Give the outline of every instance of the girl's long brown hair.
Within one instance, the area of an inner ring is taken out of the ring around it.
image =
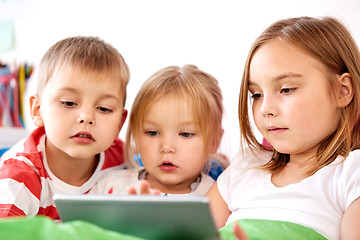
[[[304,51],[322,63],[328,69],[330,86],[333,92],[337,89],[335,81],[337,74],[349,73],[352,79],[354,96],[350,104],[341,109],[341,117],[337,130],[321,142],[318,151],[317,160],[317,164],[306,171],[311,175],[321,168],[333,162],[338,155],[346,157],[350,151],[360,148],[360,59],[359,50],[352,36],[345,26],[339,21],[331,17],[318,18],[306,17],[300,17],[298,18],[291,18],[278,21],[267,28],[255,41],[250,51],[246,62],[241,85],[239,99],[239,118],[241,141],[243,148],[246,146],[253,150],[256,148],[264,149],[263,145],[257,141],[250,125],[248,108],[249,104],[248,96],[249,94],[248,85],[251,61],[257,49],[268,42],[274,39],[278,39],[288,44],[298,48]],[[273,157],[262,167],[272,173],[279,171],[285,166],[289,159],[289,155],[278,152],[273,149]]]

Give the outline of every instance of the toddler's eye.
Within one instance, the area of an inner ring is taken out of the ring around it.
[[[96,108],[102,112],[113,112],[113,110],[105,107],[98,107]]]
[[[77,104],[75,102],[69,101],[61,101],[61,104],[65,106],[66,107],[75,107]]]
[[[194,135],[195,134],[187,132],[184,132],[180,133],[180,135],[186,138],[188,138]]]
[[[146,131],[146,135],[147,134],[150,136],[155,136],[159,134],[157,131]]]

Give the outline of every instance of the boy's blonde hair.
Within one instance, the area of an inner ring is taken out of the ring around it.
[[[349,32],[341,22],[331,17],[318,18],[306,17],[301,17],[297,18],[291,18],[278,21],[267,28],[255,41],[250,51],[245,65],[239,98],[239,119],[242,145],[247,144],[251,149],[263,147],[256,139],[250,125],[249,118],[248,107],[249,91],[248,86],[251,60],[258,49],[263,45],[274,39],[279,39],[285,43],[301,49],[320,62],[327,68],[330,87],[333,95],[338,88],[336,84],[336,74],[341,75],[348,72],[352,78],[354,97],[349,105],[341,109],[341,116],[338,128],[335,132],[321,142],[319,147],[317,156],[318,160],[316,166],[308,169],[308,173],[312,174],[321,168],[333,162],[338,155],[347,156],[351,150],[360,148],[360,57],[359,50],[354,40]],[[273,173],[280,170],[285,166],[289,159],[289,155],[280,153],[274,150],[272,159],[263,168]]]
[[[122,56],[115,48],[96,37],[89,37],[79,36],[77,37],[71,37],[59,41],[49,48],[40,62],[38,79],[37,94],[40,96],[50,78],[58,71],[60,71],[64,68],[68,68],[88,74],[103,74],[112,79],[119,80],[122,93],[124,106],[125,105],[126,95],[126,89],[129,79],[129,70],[127,65]]]
[[[129,166],[135,166],[134,155],[138,153],[136,142],[137,136],[143,132],[142,127],[145,115],[148,111],[156,102],[156,101],[169,94],[175,95],[178,99],[180,104],[191,104],[194,120],[198,125],[203,137],[205,146],[204,153],[208,153],[209,149],[213,146],[219,146],[222,135],[222,117],[223,113],[222,96],[218,82],[214,77],[207,73],[200,70],[195,66],[191,65],[186,65],[182,67],[172,66],[164,68],[152,75],[148,80],[144,82],[133,103],[129,120],[126,138],[126,161]]]

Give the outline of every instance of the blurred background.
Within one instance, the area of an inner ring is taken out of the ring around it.
[[[275,21],[284,18],[302,16],[333,16],[342,21],[351,31],[356,41],[360,44],[360,0],[304,0],[300,1],[282,0],[253,0],[249,1],[221,0],[75,0],[0,0],[0,62],[14,71],[25,67],[25,88],[21,97],[23,112],[23,130],[19,132],[17,128],[3,124],[0,128],[0,146],[16,141],[34,128],[28,114],[28,96],[35,92],[37,75],[36,70],[42,56],[49,47],[59,40],[71,36],[97,36],[114,46],[122,54],[129,66],[131,75],[126,106],[130,111],[132,102],[142,83],[153,73],[161,68],[171,65],[193,64],[217,78],[223,91],[225,111],[223,122],[225,132],[220,151],[232,158],[240,146],[237,108],[239,90],[244,64],[252,42],[264,29]],[[127,121],[119,136],[124,139],[127,125]]]

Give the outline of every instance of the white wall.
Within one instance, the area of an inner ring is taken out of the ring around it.
[[[50,46],[62,38],[79,35],[91,35],[98,36],[111,44],[119,50],[129,65],[131,73],[131,78],[128,88],[128,98],[126,108],[130,109],[133,100],[142,82],[159,69],[169,65],[180,65],[191,63],[208,72],[219,80],[224,96],[225,113],[224,120],[225,135],[221,147],[222,151],[233,156],[239,148],[239,132],[237,112],[238,96],[243,67],[249,48],[253,41],[268,25],[277,20],[283,18],[307,15],[316,17],[326,15],[335,16],[344,22],[351,30],[356,40],[360,43],[360,2],[356,0],[304,0],[300,1],[282,0],[253,0],[247,1],[209,0],[78,0],[18,0],[18,2],[26,2],[26,10],[22,9],[15,19],[15,31],[16,47],[13,51],[0,55],[0,59],[10,61],[16,60],[18,62],[27,61],[37,65],[41,57]],[[32,82],[27,94],[34,92],[34,86]],[[27,118],[27,125],[29,129],[34,128]],[[125,133],[126,124],[121,133],[122,138]],[[36,75],[31,80],[36,81]]]

